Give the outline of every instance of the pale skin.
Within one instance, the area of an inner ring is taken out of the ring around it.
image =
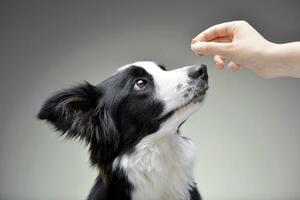
[[[241,68],[246,68],[252,70],[258,75],[264,78],[289,77],[293,77],[300,78],[300,41],[282,44],[278,44],[268,41],[249,24],[245,21],[234,21],[220,24],[213,26],[202,32],[192,40],[191,47],[195,54],[200,55],[214,55],[214,61],[216,66],[220,69],[225,69],[225,60],[228,60],[227,68],[233,71],[237,71]]]

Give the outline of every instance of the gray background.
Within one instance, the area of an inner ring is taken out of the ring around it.
[[[182,132],[193,139],[198,148],[197,160],[194,171],[196,180],[204,198],[208,200],[285,199],[300,199],[300,79],[281,78],[274,80],[265,80],[244,69],[237,72],[219,71],[214,67],[210,57],[197,57],[190,51],[190,40],[199,32],[210,26],[221,22],[239,19],[247,20],[268,39],[275,42],[286,42],[300,40],[300,1],[212,1],[96,1],[2,1],[0,3],[0,90],[1,94],[0,131],[0,199],[6,200],[78,200],[85,198],[96,175],[95,170],[89,167],[87,151],[83,144],[73,141],[65,141],[57,136],[52,127],[34,118],[44,100],[54,91],[84,80],[96,84],[111,74],[120,66],[136,60],[151,59],[174,68],[195,63],[205,63],[209,65],[210,83],[210,90],[203,108],[184,125]]]

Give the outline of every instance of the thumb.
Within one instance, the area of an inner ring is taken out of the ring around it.
[[[227,58],[231,56],[232,48],[232,43],[228,43],[210,42],[198,42],[191,45],[191,49],[196,53],[198,54],[209,55],[219,55],[225,58]]]

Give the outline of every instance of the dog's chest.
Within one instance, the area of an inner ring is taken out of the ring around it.
[[[145,138],[137,145],[136,150],[133,154],[126,155],[118,159],[118,165],[124,170],[128,177],[129,181],[133,184],[134,188],[132,195],[133,200],[180,200],[189,200],[189,188],[193,186],[192,171],[192,167],[195,154],[195,146],[188,140],[177,135],[172,135],[157,139],[149,137],[150,138]]]

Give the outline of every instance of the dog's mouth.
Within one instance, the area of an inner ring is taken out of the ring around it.
[[[205,97],[205,95],[209,87],[206,85],[205,87],[196,93],[194,94],[193,98],[192,98],[178,107],[169,112],[157,120],[160,122],[162,122],[166,120],[175,113],[180,111],[186,109],[189,105],[198,103],[202,102]]]
[[[195,94],[194,94],[193,98],[192,98],[188,101],[183,104],[175,109],[174,108],[174,112],[176,112],[182,109],[184,109],[191,104],[199,103],[202,102],[205,97],[206,92],[208,89],[209,88],[208,85],[206,86],[200,91]]]

